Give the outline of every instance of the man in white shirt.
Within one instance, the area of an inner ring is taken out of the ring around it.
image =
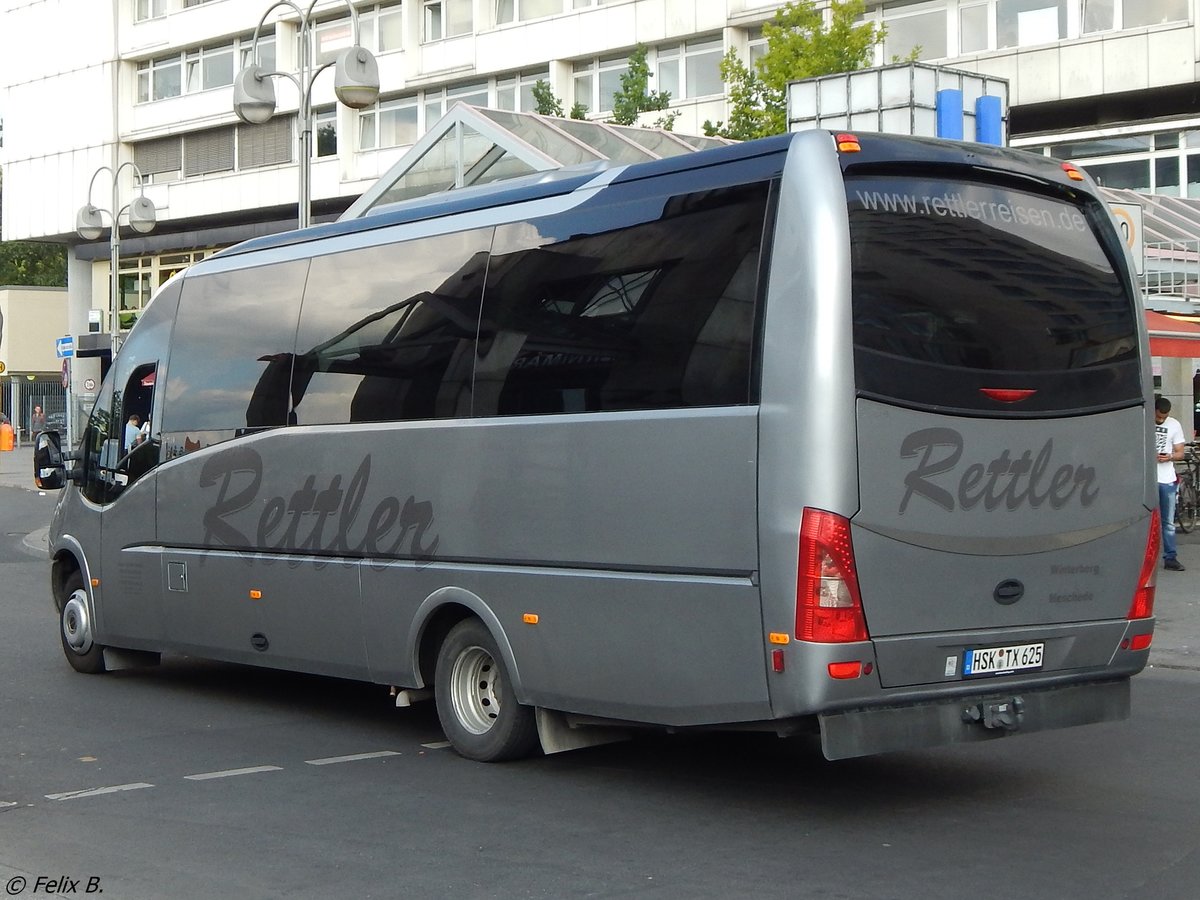
[[[1157,476],[1162,527],[1164,566],[1167,570],[1184,571],[1185,567],[1176,559],[1175,526],[1176,487],[1177,477],[1174,462],[1183,459],[1186,440],[1180,423],[1169,415],[1172,405],[1166,397],[1158,397],[1155,403]]]

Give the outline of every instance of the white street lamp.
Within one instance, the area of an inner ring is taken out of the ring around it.
[[[352,15],[353,46],[342,51],[334,62],[328,62],[314,69],[313,37],[315,24],[312,19],[312,13],[319,0],[312,0],[306,12],[290,0],[277,0],[264,13],[254,32],[250,63],[239,72],[234,81],[233,106],[238,118],[250,124],[265,124],[274,114],[276,99],[272,78],[281,77],[292,81],[299,93],[300,140],[298,224],[301,229],[311,224],[312,89],[317,76],[332,65],[335,69],[335,94],[340,102],[352,109],[361,109],[372,105],[378,97],[380,85],[377,62],[372,54],[360,45],[358,13],[348,0],[343,0]],[[268,15],[279,6],[290,7],[300,18],[300,58],[298,72],[265,71],[258,61],[257,49],[260,31]]]
[[[157,211],[152,201],[144,195],[144,182],[142,174],[135,163],[126,161],[114,170],[108,166],[102,166],[93,173],[88,190],[88,202],[78,210],[76,221],[76,233],[85,240],[94,240],[100,237],[104,229],[103,217],[107,216],[110,223],[110,325],[111,353],[114,361],[120,346],[119,328],[119,285],[118,270],[120,249],[119,222],[122,215],[127,213],[128,224],[138,233],[146,234],[155,228]],[[96,179],[103,172],[107,172],[111,180],[111,205],[107,210],[92,205],[91,199]],[[139,193],[130,203],[123,206],[119,206],[119,176],[128,166],[136,177]]]

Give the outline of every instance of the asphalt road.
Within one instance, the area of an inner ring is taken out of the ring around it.
[[[1143,898],[1195,900],[1200,882],[1200,674],[1194,666],[1192,577],[1200,584],[1200,544],[1180,550],[1190,572],[1160,583],[1159,616],[1175,620],[1157,635],[1155,665],[1135,679],[1131,721],[1006,739],[986,744],[829,763],[811,745],[753,735],[658,737],[501,766],[470,763],[446,749],[431,705],[395,711],[382,687],[171,657],[160,667],[92,676],[74,674],[62,657],[46,585],[46,563],[24,537],[44,526],[54,497],[0,487],[0,881],[10,896],[99,894],[113,898],[615,898],[955,898]]]

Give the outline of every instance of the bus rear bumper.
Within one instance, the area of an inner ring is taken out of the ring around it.
[[[991,740],[1017,734],[1127,719],[1130,713],[1130,683],[1128,677],[1113,681],[1063,686],[1038,690],[1013,690],[892,707],[859,708],[818,715],[823,753],[827,759],[834,760],[895,751],[912,750],[940,745]]]

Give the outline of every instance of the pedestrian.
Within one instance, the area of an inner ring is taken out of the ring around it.
[[[31,437],[35,440],[40,433],[46,430],[46,417],[40,405],[35,405],[31,417],[30,427]]]
[[[1185,446],[1185,436],[1179,422],[1169,415],[1171,408],[1171,401],[1164,397],[1157,397],[1155,404],[1155,427],[1157,474],[1160,514],[1162,522],[1164,568],[1174,571],[1184,571],[1185,567],[1178,561],[1175,537],[1175,512],[1177,493],[1177,474],[1174,463],[1184,458]]]
[[[139,441],[140,435],[140,418],[136,413],[129,416],[124,432],[124,446],[123,453],[127,454],[132,450]]]

